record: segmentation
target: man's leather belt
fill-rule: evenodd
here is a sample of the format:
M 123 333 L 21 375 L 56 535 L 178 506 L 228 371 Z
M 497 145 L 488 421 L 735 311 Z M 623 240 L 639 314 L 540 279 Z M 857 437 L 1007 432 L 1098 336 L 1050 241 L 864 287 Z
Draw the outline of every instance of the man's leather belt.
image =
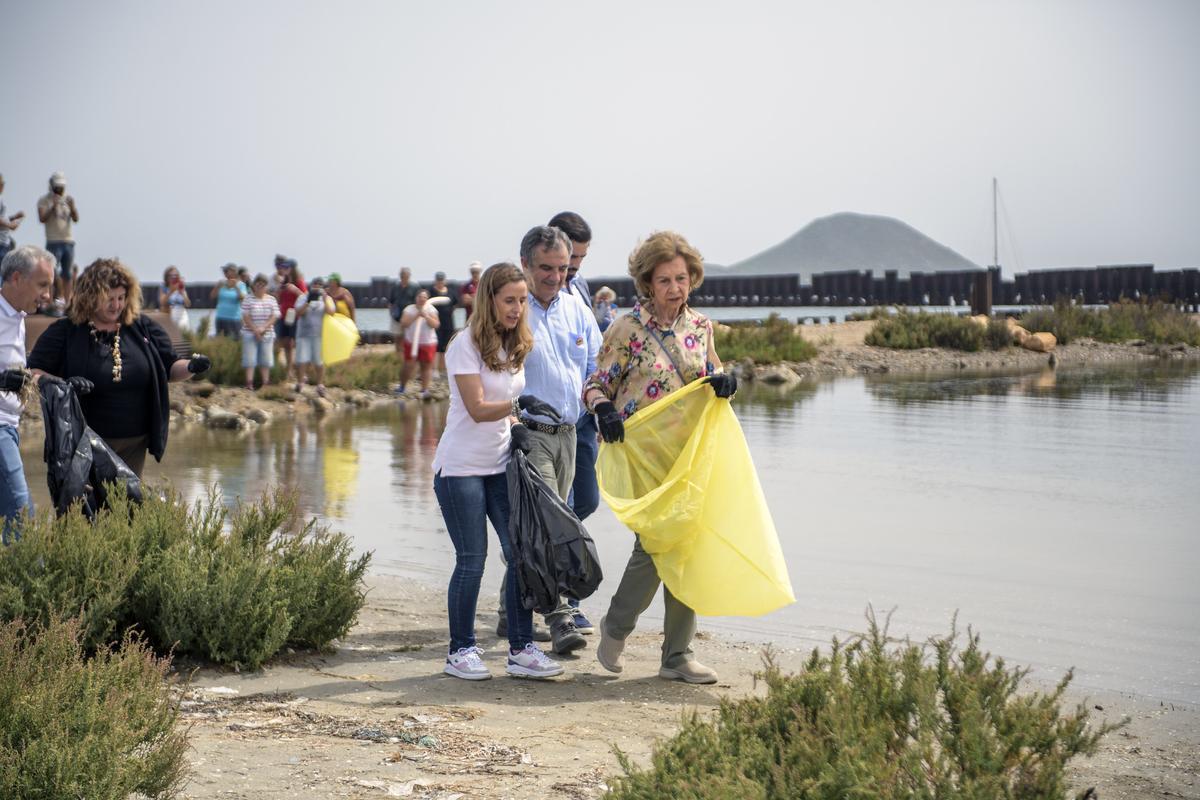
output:
M 554 425 L 544 423 L 523 417 L 520 422 L 531 429 L 547 434 L 554 435 L 574 430 L 575 425 L 570 423 L 566 423 Z

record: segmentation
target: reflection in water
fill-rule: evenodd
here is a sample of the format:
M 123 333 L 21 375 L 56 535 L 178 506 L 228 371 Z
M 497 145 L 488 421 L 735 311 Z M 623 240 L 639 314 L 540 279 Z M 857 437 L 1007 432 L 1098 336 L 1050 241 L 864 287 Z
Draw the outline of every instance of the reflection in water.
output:
M 1170 362 L 1106 369 L 1066 369 L 1038 374 L 871 377 L 802 384 L 792 391 L 747 385 L 734 401 L 783 545 L 798 602 L 763 619 L 705 619 L 703 626 L 760 642 L 811 646 L 862 628 L 865 607 L 898 608 L 892 631 L 918 638 L 945 632 L 954 613 L 983 632 L 986 646 L 1049 677 L 1078 665 L 1078 685 L 1140 693 L 1171 700 L 1200 702 L 1200 541 L 1195 520 L 1200 519 L 1200 366 Z M 216 484 L 225 498 L 252 497 L 277 484 L 299 491 L 301 509 L 352 535 L 358 549 L 375 553 L 373 569 L 444 587 L 455 557 L 432 491 L 432 460 L 445 416 L 444 404 L 397 403 L 381 408 L 239 433 L 192 427 L 173 429 L 165 463 L 147 466 L 148 479 L 168 478 L 190 498 Z M 632 536 L 603 505 L 588 521 L 606 575 L 620 575 L 632 545 Z M 27 436 L 22 450 L 39 507 L 48 507 L 40 441 Z M 584 608 L 600 617 L 616 584 L 609 579 Z M 494 557 L 483 580 L 484 597 L 495 596 L 502 568 Z M 647 614 L 647 629 L 661 619 L 657 602 Z M 483 602 L 481 624 L 495 621 Z
M 1006 374 L 966 371 L 958 373 L 931 375 L 865 376 L 865 384 L 873 396 L 903 405 L 1022 394 L 1061 400 L 1072 400 L 1091 395 L 1146 402 L 1163 402 L 1170 393 L 1184 388 L 1200 371 L 1200 364 L 1193 361 L 1168 361 L 1164 360 L 1117 366 L 1058 368 L 1047 367 L 1036 373 L 1014 372 Z

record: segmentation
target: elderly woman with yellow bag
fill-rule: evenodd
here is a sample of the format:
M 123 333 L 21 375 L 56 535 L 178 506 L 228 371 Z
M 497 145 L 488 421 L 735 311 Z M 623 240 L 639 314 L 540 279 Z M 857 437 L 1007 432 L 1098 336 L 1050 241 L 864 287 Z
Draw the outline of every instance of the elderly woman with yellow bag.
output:
M 607 444 L 624 441 L 624 420 L 687 385 L 704 379 L 719 398 L 730 398 L 738 388 L 734 375 L 721 373 L 710 320 L 687 305 L 687 298 L 703 281 L 702 255 L 677 233 L 666 231 L 650 235 L 629 258 L 629 273 L 642 300 L 607 328 L 595 371 L 584 386 L 584 402 L 596 415 L 601 436 Z M 601 639 L 596 656 L 605 670 L 622 672 L 624 641 L 634 629 L 638 618 L 653 599 L 661 582 L 653 557 L 645 551 L 639 536 L 606 616 L 600 622 Z M 717 673 L 694 659 L 691 646 L 696 626 L 696 613 L 664 586 L 665 618 L 660 677 L 700 684 L 717 682 Z

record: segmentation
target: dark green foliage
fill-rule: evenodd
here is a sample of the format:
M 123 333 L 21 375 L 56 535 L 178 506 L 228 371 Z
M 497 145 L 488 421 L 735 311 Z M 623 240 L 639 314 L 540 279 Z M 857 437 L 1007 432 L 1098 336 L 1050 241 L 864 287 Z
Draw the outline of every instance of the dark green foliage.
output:
M 85 658 L 84 633 L 76 620 L 63 622 L 55 618 L 42 625 L 30 625 L 17 621 L 0 624 L 0 775 L 0 797 L 28 800 L 125 800 L 133 793 L 154 799 L 175 796 L 186 772 L 186 736 L 175 728 L 179 710 L 166 680 L 169 660 L 156 658 L 149 646 L 128 632 L 115 648 L 102 647 Z
M 681 732 L 655 747 L 650 769 L 638 770 L 618 751 L 625 774 L 615 780 L 611 797 L 627 800 L 665 797 L 713 800 L 735 797 L 768 800 L 840 800 L 844 798 L 915 798 L 1044 800 L 1069 796 L 1064 767 L 1076 754 L 1093 754 L 1101 737 L 1120 725 L 1088 726 L 1088 709 L 1082 704 L 1066 714 L 1062 708 L 1069 672 L 1051 693 L 1018 693 L 1027 670 L 1010 668 L 979 649 L 979 636 L 968 634 L 966 649 L 958 650 L 955 635 L 933 640 L 926 649 L 909 643 L 891 644 L 872 617 L 868 633 L 844 647 L 835 640 L 827 657 L 815 650 L 799 675 L 783 675 L 768 657 L 764 679 L 768 688 L 767 696 L 723 701 L 714 720 L 707 723 L 694 712 L 684 718 Z
M 757 363 L 776 363 L 782 361 L 800 362 L 809 360 L 817 354 L 817 348 L 797 334 L 792 323 L 774 313 L 760 323 L 734 323 L 726 329 L 718 328 L 715 334 L 715 348 L 721 360 L 729 363 L 747 358 Z
M 1101 341 L 1118 343 L 1139 339 L 1152 343 L 1170 344 L 1183 343 L 1200 347 L 1200 328 L 1188 315 L 1169 305 L 1155 302 L 1138 302 L 1124 301 L 1102 309 L 1087 309 L 1071 304 L 1067 299 L 1059 299 L 1053 307 L 1033 309 L 1021 317 L 1022 326 L 1032 332 L 1043 331 L 1053 333 L 1060 345 L 1084 337 Z
M 1005 319 L 990 319 L 984 333 L 984 344 L 987 349 L 994 350 L 1002 350 L 1013 345 L 1013 333 Z
M 880 306 L 875 306 L 870 311 L 864 312 L 854 312 L 850 313 L 845 316 L 845 321 L 864 321 L 888 319 L 893 315 L 888 307 Z
M 137 626 L 161 652 L 171 651 L 254 670 L 287 643 L 322 649 L 349 630 L 364 602 L 363 577 L 371 556 L 353 557 L 349 538 L 297 518 L 294 496 L 279 491 L 227 513 L 215 492 L 188 508 L 176 495 L 150 496 L 144 504 L 131 509 L 121 497 L 91 526 L 77 510 L 58 520 L 45 515 L 27 521 L 20 542 L 0 550 L 0 620 L 21 619 L 44 622 L 54 616 L 80 615 L 83 645 L 92 650 L 114 641 L 126 627 Z
M 349 389 L 381 391 L 390 391 L 392 386 L 399 382 L 402 361 L 393 351 L 357 354 L 349 359 L 326 368 L 326 385 Z
M 945 314 L 933 314 L 923 311 L 915 313 L 902 310 L 897 315 L 878 321 L 865 338 L 865 343 L 874 346 L 902 349 L 914 349 L 936 347 L 974 352 L 984 348 L 986 339 L 984 328 L 971 319 Z

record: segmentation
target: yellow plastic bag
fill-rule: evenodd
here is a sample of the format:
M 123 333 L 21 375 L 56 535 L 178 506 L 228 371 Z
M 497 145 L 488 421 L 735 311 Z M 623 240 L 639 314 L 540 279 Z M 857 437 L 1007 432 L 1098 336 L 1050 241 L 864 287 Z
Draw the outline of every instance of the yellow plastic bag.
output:
M 795 601 L 777 534 L 739 424 L 728 402 L 717 398 L 706 383 L 699 380 L 638 412 L 626 422 L 624 443 L 602 445 L 596 466 L 601 495 L 621 522 L 640 535 L 643 548 L 653 557 L 660 578 L 677 598 L 701 615 L 761 616 Z
M 325 315 L 322 326 L 322 359 L 325 365 L 331 365 L 348 359 L 358 343 L 360 336 L 355 321 L 346 316 L 334 313 Z

